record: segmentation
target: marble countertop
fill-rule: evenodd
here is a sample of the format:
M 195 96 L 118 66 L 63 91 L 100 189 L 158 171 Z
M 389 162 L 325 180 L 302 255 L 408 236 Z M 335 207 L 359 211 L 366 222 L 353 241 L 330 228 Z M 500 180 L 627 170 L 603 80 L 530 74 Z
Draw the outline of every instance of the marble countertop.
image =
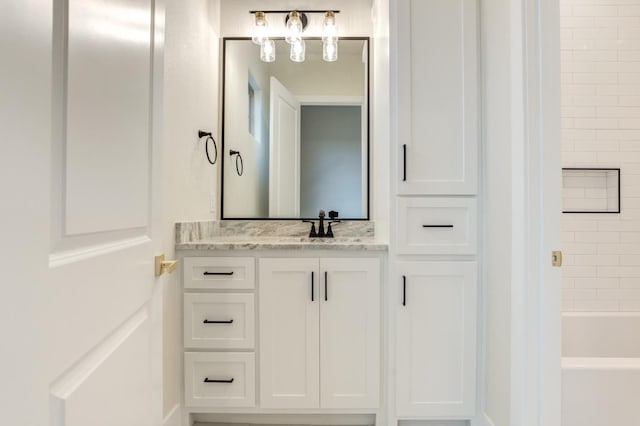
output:
M 304 250 L 349 250 L 372 251 L 388 251 L 388 244 L 365 238 L 360 239 L 354 238 L 311 238 L 305 237 L 301 238 L 269 237 L 248 237 L 244 238 L 234 237 L 216 237 L 211 239 L 187 242 L 176 244 L 176 249 L 181 250 L 253 250 L 260 249 L 267 250 L 271 249 Z
M 365 222 L 360 222 L 342 227 L 343 235 L 339 235 L 334 238 L 310 238 L 306 235 L 301 236 L 299 230 L 303 230 L 304 234 L 308 232 L 308 224 L 301 227 L 297 224 L 287 224 L 283 226 L 274 222 L 252 222 L 237 223 L 194 222 L 176 224 L 176 242 L 175 249 L 180 250 L 349 250 L 358 251 L 388 251 L 388 243 L 375 238 L 372 224 Z M 289 231 L 295 235 L 283 235 L 283 229 Z M 337 225 L 334 232 L 338 233 Z M 291 226 L 298 228 L 294 230 Z

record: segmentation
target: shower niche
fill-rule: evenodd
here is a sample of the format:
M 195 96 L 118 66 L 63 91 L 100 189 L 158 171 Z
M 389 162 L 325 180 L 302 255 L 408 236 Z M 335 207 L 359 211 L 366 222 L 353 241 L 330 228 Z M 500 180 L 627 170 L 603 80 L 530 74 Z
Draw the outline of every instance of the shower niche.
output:
M 620 168 L 563 168 L 562 172 L 563 192 L 562 190 L 563 206 L 563 213 L 620 213 Z

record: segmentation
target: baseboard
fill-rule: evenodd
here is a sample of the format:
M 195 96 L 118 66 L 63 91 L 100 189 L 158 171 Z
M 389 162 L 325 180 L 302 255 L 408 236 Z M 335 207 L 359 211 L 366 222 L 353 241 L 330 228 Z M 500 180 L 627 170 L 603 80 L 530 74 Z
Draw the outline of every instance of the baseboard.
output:
M 224 424 L 228 426 L 245 426 L 249 425 L 278 426 L 315 425 L 320 426 L 354 426 L 371 425 L 375 424 L 375 414 L 330 414 L 320 413 L 310 414 L 292 413 L 288 414 L 280 413 L 192 413 L 191 417 L 196 424 L 202 423 L 206 423 Z
M 176 404 L 163 420 L 163 426 L 181 426 L 181 408 L 180 404 Z

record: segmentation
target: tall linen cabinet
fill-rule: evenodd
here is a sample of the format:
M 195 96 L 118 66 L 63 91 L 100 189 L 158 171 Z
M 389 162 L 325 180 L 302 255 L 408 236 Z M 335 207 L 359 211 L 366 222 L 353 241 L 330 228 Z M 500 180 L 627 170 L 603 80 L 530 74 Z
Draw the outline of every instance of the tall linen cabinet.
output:
M 476 413 L 478 301 L 478 209 L 479 165 L 477 4 L 475 0 L 396 0 L 391 2 L 392 99 L 396 107 L 392 119 L 392 232 L 390 256 L 390 303 L 395 344 L 392 359 L 393 412 L 396 419 L 445 419 L 458 420 L 473 419 Z

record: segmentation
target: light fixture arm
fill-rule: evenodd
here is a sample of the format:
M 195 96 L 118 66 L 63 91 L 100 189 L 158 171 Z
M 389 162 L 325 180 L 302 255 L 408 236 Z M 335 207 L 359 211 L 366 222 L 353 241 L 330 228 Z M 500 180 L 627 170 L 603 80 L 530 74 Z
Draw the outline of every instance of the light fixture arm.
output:
M 258 12 L 261 12 L 265 14 L 287 14 L 294 10 L 300 13 L 312 14 L 316 13 L 317 14 L 324 14 L 329 11 L 330 11 L 336 14 L 341 12 L 338 10 L 326 10 L 328 9 L 320 10 L 310 10 L 294 9 L 292 10 L 250 10 L 249 13 L 254 14 Z

